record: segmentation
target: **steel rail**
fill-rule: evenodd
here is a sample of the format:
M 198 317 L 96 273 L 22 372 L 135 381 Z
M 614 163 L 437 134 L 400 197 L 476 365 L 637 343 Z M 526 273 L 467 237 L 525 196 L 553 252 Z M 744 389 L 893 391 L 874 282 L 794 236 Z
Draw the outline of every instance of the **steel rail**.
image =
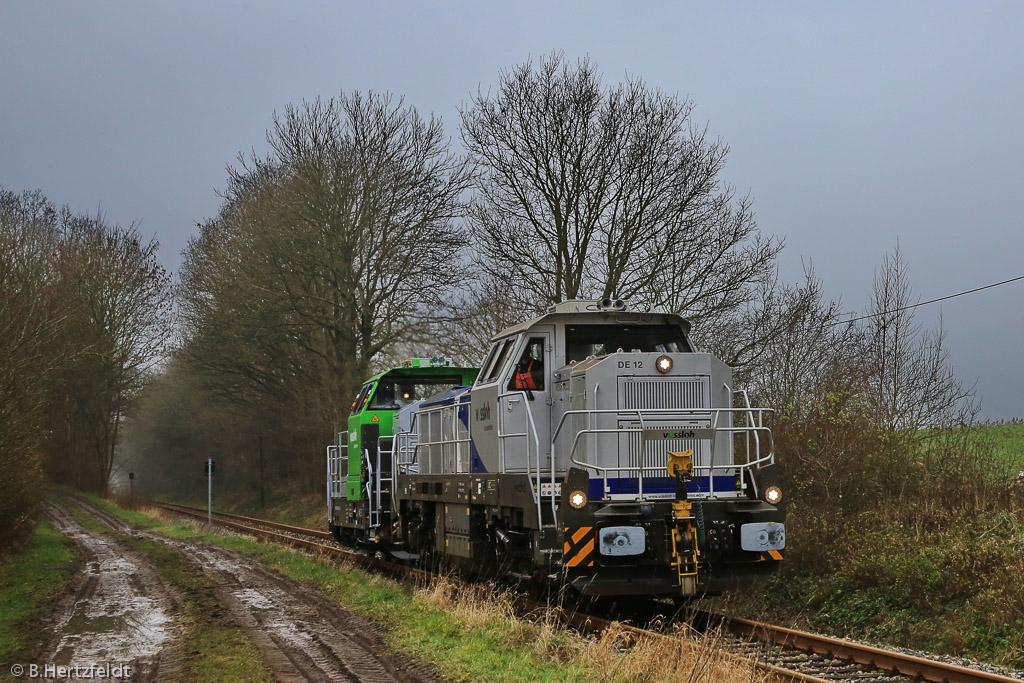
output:
M 725 630 L 739 637 L 848 661 L 867 667 L 936 683 L 1022 683 L 1020 679 L 866 645 L 741 618 L 709 613 L 702 614 L 721 623 Z M 397 564 L 335 546 L 330 546 L 259 528 L 263 526 L 289 533 L 334 540 L 329 533 L 244 516 L 213 512 L 214 521 L 226 527 L 304 549 L 336 556 L 392 576 L 413 578 L 428 582 L 434 575 L 424 570 Z M 607 630 L 613 621 L 576 611 L 568 611 L 518 596 L 514 600 L 518 609 L 526 613 L 553 613 L 563 624 L 582 631 L 596 633 Z M 804 683 L 824 683 L 828 680 L 731 653 L 723 653 L 732 659 L 751 663 L 757 668 L 783 680 Z M 674 640 L 674 636 L 619 623 L 617 627 L 634 638 L 663 639 Z M 206 520 L 206 510 L 152 501 L 152 505 L 200 519 Z
M 725 621 L 725 628 L 736 635 L 783 646 L 830 656 L 875 668 L 938 683 L 1021 683 L 1020 679 L 884 649 L 872 646 L 740 618 L 728 617 Z
M 268 520 L 220 512 L 212 512 L 215 516 L 263 526 L 291 533 L 295 533 L 329 540 L 333 540 L 333 536 L 329 532 L 294 526 Z M 176 509 L 189 514 L 199 509 L 170 503 L 152 501 L 149 503 L 170 509 Z
M 554 613 L 562 623 L 577 630 L 589 633 L 600 633 L 611 628 L 614 622 L 620 631 L 629 635 L 632 643 L 643 639 L 671 642 L 678 642 L 679 638 L 675 636 L 637 627 L 576 611 L 569 611 L 534 601 L 522 596 L 516 596 L 515 601 L 517 608 L 526 613 Z M 800 683 L 829 683 L 828 679 L 819 678 L 812 675 L 783 668 L 770 663 L 741 656 L 722 649 L 721 654 L 726 658 L 734 662 L 752 665 L 756 668 L 772 675 L 783 681 L 796 681 Z

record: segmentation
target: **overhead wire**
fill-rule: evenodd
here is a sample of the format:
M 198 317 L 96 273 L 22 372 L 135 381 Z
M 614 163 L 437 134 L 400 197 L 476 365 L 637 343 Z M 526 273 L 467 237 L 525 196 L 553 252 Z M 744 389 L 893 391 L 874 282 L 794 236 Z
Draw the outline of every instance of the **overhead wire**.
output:
M 1014 278 L 941 297 L 890 310 L 869 314 L 854 318 L 831 323 L 828 327 L 851 323 L 884 315 L 896 313 L 926 305 L 935 303 L 955 298 L 988 289 L 1000 286 L 1024 279 L 1024 275 Z

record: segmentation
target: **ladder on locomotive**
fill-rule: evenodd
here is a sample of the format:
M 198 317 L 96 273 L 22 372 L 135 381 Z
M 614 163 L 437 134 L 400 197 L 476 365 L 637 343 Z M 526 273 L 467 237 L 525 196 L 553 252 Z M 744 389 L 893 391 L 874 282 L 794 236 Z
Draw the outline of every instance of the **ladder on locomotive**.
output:
M 394 438 L 390 436 L 383 436 L 378 439 L 375 458 L 370 457 L 369 449 L 364 449 L 363 454 L 364 465 L 368 476 L 365 486 L 367 506 L 368 525 L 370 529 L 378 529 L 383 526 L 390 528 L 392 521 L 392 512 L 394 508 L 394 467 L 393 448 Z

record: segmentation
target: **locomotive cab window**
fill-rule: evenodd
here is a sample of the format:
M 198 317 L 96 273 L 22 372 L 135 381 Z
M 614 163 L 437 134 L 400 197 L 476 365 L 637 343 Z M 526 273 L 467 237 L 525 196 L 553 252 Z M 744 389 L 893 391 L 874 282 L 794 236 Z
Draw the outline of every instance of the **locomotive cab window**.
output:
M 424 399 L 451 388 L 460 384 L 460 378 L 456 376 L 435 376 L 427 377 L 405 376 L 387 377 L 379 382 L 377 391 L 373 395 L 370 404 L 370 410 L 397 410 L 418 400 Z
M 544 389 L 544 337 L 536 337 L 529 339 L 516 365 L 508 386 L 509 391 L 531 391 Z
M 621 350 L 625 352 L 688 352 L 692 351 L 682 331 L 678 326 L 666 325 L 573 325 L 566 328 L 567 362 L 579 362 L 589 357 L 603 356 Z
M 498 342 L 493 346 L 481 369 L 476 385 L 485 385 L 497 380 L 508 359 L 511 354 L 517 338 L 513 337 Z

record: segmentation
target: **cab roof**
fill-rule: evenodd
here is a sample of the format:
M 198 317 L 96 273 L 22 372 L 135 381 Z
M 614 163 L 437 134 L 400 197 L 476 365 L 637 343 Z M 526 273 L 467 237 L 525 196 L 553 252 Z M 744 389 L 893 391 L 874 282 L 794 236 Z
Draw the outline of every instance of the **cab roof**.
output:
M 426 358 L 408 359 L 400 365 L 378 373 L 370 377 L 362 383 L 363 385 L 380 380 L 386 376 L 409 376 L 413 375 L 424 376 L 457 374 L 464 376 L 470 374 L 474 375 L 479 372 L 479 368 L 466 366 L 455 366 L 450 359 L 440 358 Z
M 539 323 L 588 324 L 623 324 L 678 325 L 682 327 L 684 334 L 688 335 L 691 328 L 690 322 L 678 314 L 628 311 L 623 308 L 606 308 L 602 301 L 594 300 L 572 300 L 551 306 L 545 314 L 510 327 L 503 330 L 491 338 L 492 342 L 530 329 Z

